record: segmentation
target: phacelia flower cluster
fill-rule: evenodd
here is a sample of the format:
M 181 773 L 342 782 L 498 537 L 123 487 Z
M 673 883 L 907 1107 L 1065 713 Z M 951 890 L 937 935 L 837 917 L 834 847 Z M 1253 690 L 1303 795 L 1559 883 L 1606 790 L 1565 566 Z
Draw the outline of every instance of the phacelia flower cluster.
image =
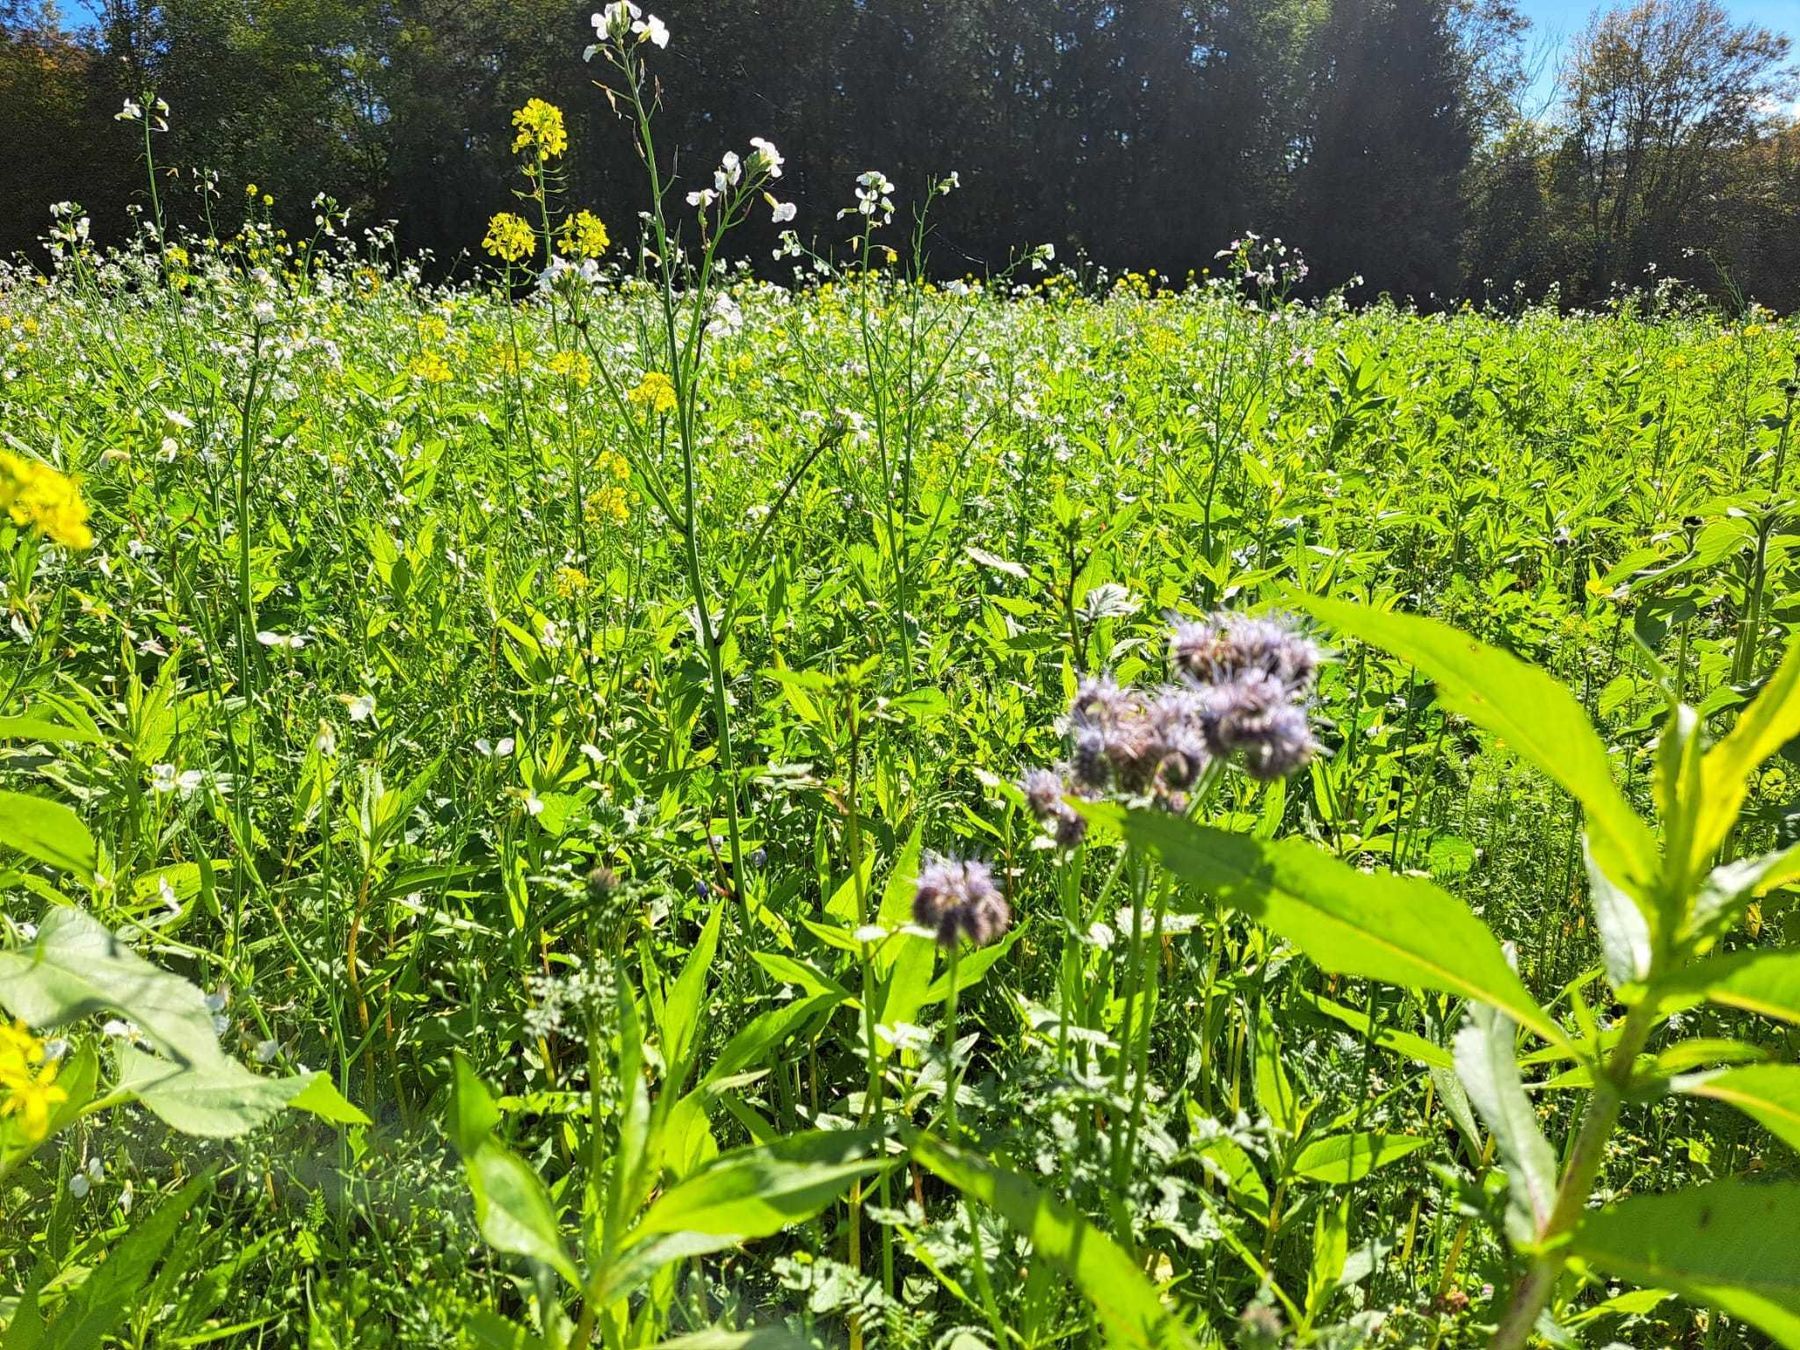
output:
M 980 861 L 957 859 L 941 855 L 927 855 L 920 868 L 916 884 L 913 908 L 915 923 L 934 931 L 941 946 L 953 947 L 965 936 L 976 946 L 987 945 L 1002 936 L 1011 925 L 1011 911 L 988 866 Z
M 1087 679 L 1078 688 L 1069 712 L 1070 758 L 1064 767 L 1031 771 L 1022 784 L 1028 806 L 1063 848 L 1072 847 L 1085 836 L 1085 822 L 1068 802 L 1070 796 L 1094 799 L 1110 794 L 1154 802 L 1172 810 L 1184 810 L 1190 793 L 1213 762 L 1232 760 L 1260 781 L 1287 776 L 1305 764 L 1317 749 L 1307 713 L 1320 659 L 1318 648 L 1288 621 L 1219 611 L 1203 621 L 1177 624 L 1169 648 L 1176 682 L 1153 688 L 1121 687 L 1109 673 Z

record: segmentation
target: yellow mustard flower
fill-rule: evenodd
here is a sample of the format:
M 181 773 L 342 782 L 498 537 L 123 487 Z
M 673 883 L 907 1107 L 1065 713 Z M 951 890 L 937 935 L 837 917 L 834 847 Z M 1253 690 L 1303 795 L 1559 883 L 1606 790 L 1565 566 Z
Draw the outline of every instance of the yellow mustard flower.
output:
M 575 212 L 564 224 L 558 244 L 558 250 L 566 256 L 590 259 L 600 257 L 610 245 L 610 237 L 604 223 L 593 212 L 583 209 Z
M 88 510 L 74 481 L 51 466 L 0 450 L 0 509 L 6 510 L 15 524 L 30 527 L 56 542 L 73 549 L 88 549 L 94 542 L 88 523 Z
M 617 451 L 607 450 L 600 453 L 596 460 L 596 466 L 601 472 L 609 474 L 621 481 L 627 480 L 630 475 L 630 466 L 624 456 Z
M 672 411 L 677 407 L 677 397 L 675 387 L 667 375 L 656 371 L 650 371 L 645 373 L 636 387 L 629 391 L 627 398 L 631 403 L 649 408 L 652 412 L 660 414 Z
M 21 1021 L 10 1026 L 0 1026 L 0 1094 L 0 1116 L 18 1116 L 26 1142 L 40 1142 L 48 1134 L 50 1109 L 68 1100 L 68 1092 L 55 1084 L 58 1068 L 57 1062 L 46 1062 L 45 1044 L 31 1033 Z
M 592 375 L 591 362 L 584 352 L 564 350 L 554 353 L 547 363 L 547 368 L 550 373 L 570 377 L 578 386 L 585 388 L 591 383 Z
M 536 237 L 530 226 L 522 217 L 510 212 L 499 212 L 492 217 L 482 246 L 490 255 L 508 262 L 519 262 L 535 252 Z
M 616 485 L 607 485 L 589 494 L 585 502 L 585 512 L 588 522 L 592 524 L 608 523 L 623 524 L 630 518 L 629 499 L 624 488 Z
M 559 597 L 566 599 L 586 590 L 589 583 L 586 574 L 576 567 L 566 565 L 559 568 L 555 575 L 555 588 Z
M 512 147 L 515 152 L 530 150 L 545 158 L 557 157 L 565 152 L 568 144 L 562 111 L 556 106 L 538 98 L 533 98 L 512 114 L 512 121 L 518 132 Z
M 434 351 L 424 351 L 417 356 L 409 363 L 408 374 L 413 378 L 429 384 L 441 384 L 450 382 L 453 377 L 453 373 L 448 363 L 442 355 Z

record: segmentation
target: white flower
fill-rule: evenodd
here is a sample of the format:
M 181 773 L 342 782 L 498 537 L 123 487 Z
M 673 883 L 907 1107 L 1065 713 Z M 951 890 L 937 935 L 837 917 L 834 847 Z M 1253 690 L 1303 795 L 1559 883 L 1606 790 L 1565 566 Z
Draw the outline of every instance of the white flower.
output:
M 224 1011 L 229 1002 L 229 993 L 227 989 L 222 988 L 205 995 L 205 1004 L 209 1012 L 216 1014 Z
M 77 1172 L 70 1179 L 68 1185 L 69 1192 L 77 1199 L 85 1199 L 91 1191 L 91 1182 L 85 1172 Z
M 744 321 L 741 309 L 733 298 L 727 293 L 721 292 L 714 301 L 712 318 L 706 326 L 707 333 L 716 338 L 733 335 L 742 329 Z
M 1032 268 L 1037 271 L 1043 271 L 1050 262 L 1054 261 L 1055 255 L 1055 249 L 1053 243 L 1044 243 L 1036 247 L 1030 256 Z
M 686 201 L 689 206 L 697 207 L 703 210 L 708 209 L 717 198 L 717 193 L 711 189 L 700 189 L 686 194 Z
M 284 635 L 265 630 L 257 633 L 257 642 L 266 647 L 283 647 L 294 650 L 299 650 L 305 647 L 307 639 L 304 635 Z
M 321 718 L 314 743 L 315 748 L 321 756 L 335 756 L 337 749 L 337 735 L 335 727 L 327 720 Z
M 151 787 L 157 793 L 179 792 L 184 797 L 191 796 L 204 783 L 204 775 L 202 771 L 190 769 L 178 772 L 173 764 L 160 763 L 153 766 L 151 772 Z
M 797 205 L 792 202 L 780 202 L 770 194 L 765 193 L 764 198 L 771 210 L 771 221 L 776 224 L 783 224 L 793 221 L 797 214 Z
M 278 1042 L 271 1038 L 258 1042 L 251 1053 L 258 1063 L 267 1064 L 274 1060 L 278 1052 Z
M 474 744 L 475 749 L 484 757 L 492 759 L 504 759 L 511 755 L 515 746 L 514 737 L 503 737 L 496 744 L 492 744 L 485 738 L 477 738 Z
M 670 32 L 660 19 L 653 14 L 631 25 L 631 32 L 638 37 L 639 42 L 649 41 L 659 48 L 666 48 L 670 40 Z
M 115 120 L 124 121 L 138 121 L 142 119 L 142 107 L 134 100 L 128 98 L 123 101 L 122 110 L 115 115 Z
M 181 907 L 178 896 L 166 877 L 158 877 L 158 897 L 160 901 L 172 916 L 178 916 L 181 912 Z
M 544 808 L 544 802 L 533 792 L 527 791 L 523 800 L 524 808 L 529 816 L 536 817 L 541 814 Z
M 714 188 L 717 193 L 724 194 L 728 188 L 736 185 L 742 178 L 742 166 L 740 158 L 735 152 L 727 151 L 722 157 L 721 162 L 714 174 Z
M 274 322 L 277 316 L 277 312 L 273 302 L 266 300 L 260 300 L 253 305 L 253 316 L 257 322 L 266 324 Z
M 345 705 L 351 722 L 359 723 L 369 720 L 375 712 L 376 701 L 373 695 L 365 694 L 357 697 L 339 696 Z
M 753 151 L 750 162 L 752 170 L 760 170 L 772 179 L 781 177 L 785 159 L 771 142 L 762 137 L 752 137 L 750 143 Z
M 621 40 L 630 33 L 634 21 L 640 18 L 642 11 L 629 0 L 615 0 L 598 13 L 593 15 L 591 21 L 599 37 Z
M 870 170 L 858 175 L 855 193 L 857 200 L 855 206 L 841 211 L 839 215 L 859 214 L 872 218 L 880 211 L 883 224 L 892 221 L 894 206 L 891 196 L 895 185 L 880 171 Z

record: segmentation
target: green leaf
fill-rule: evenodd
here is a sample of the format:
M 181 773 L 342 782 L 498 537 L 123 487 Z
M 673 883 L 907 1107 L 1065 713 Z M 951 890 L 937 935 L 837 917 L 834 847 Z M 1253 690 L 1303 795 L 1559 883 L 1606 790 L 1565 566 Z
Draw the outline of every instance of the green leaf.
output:
M 667 1071 L 665 1090 L 679 1094 L 691 1071 L 695 1037 L 701 1015 L 707 976 L 717 948 L 723 909 L 722 903 L 715 905 L 678 978 L 669 993 L 661 1018 L 662 1049 Z
M 1515 1029 L 1509 1019 L 1476 1005 L 1470 1009 L 1470 1023 L 1456 1035 L 1453 1048 L 1458 1077 L 1477 1113 L 1493 1132 L 1510 1185 L 1508 1227 L 1514 1243 L 1524 1243 L 1542 1231 L 1553 1211 L 1558 1183 L 1556 1157 L 1542 1131 L 1533 1108 L 1524 1091 L 1515 1055 Z
M 1341 1023 L 1375 1044 L 1408 1058 L 1425 1067 L 1447 1070 L 1452 1069 L 1452 1057 L 1446 1048 L 1421 1036 L 1373 1020 L 1362 1011 L 1339 1003 L 1311 991 L 1295 990 L 1292 995 L 1321 1015 Z
M 20 793 L 0 792 L 0 847 L 13 849 L 38 861 L 85 877 L 93 875 L 96 865 L 96 852 L 92 836 L 74 811 L 64 804 Z
M 1705 1001 L 1800 1025 L 1800 951 L 1753 950 L 1710 958 L 1687 966 L 1656 987 L 1666 1010 L 1675 1010 Z
M 1306 1300 L 1306 1316 L 1309 1324 L 1315 1322 L 1324 1312 L 1343 1277 L 1348 1256 L 1348 1231 L 1349 1197 L 1347 1193 L 1340 1196 L 1336 1204 L 1325 1204 L 1320 1207 L 1313 1234 L 1313 1253 Z
M 1667 1195 L 1636 1197 L 1588 1214 L 1574 1233 L 1571 1251 L 1601 1270 L 1645 1286 L 1670 1289 L 1750 1322 L 1791 1350 L 1800 1350 L 1800 1183 L 1762 1184 L 1725 1180 Z
M 1651 927 L 1645 913 L 1632 898 L 1619 888 L 1596 863 L 1584 836 L 1583 855 L 1589 880 L 1590 900 L 1600 941 L 1603 965 L 1608 979 L 1616 988 L 1639 983 L 1649 975 L 1654 945 Z
M 1110 1347 L 1129 1346 L 1147 1350 L 1194 1347 L 1199 1343 L 1163 1305 L 1157 1292 L 1128 1255 L 1107 1236 L 1067 1206 L 1049 1196 L 1026 1179 L 979 1156 L 912 1129 L 905 1134 L 917 1163 L 998 1213 L 1032 1242 L 1036 1254 L 1071 1280 L 1094 1307 Z
M 1734 860 L 1715 867 L 1705 878 L 1694 901 L 1692 915 L 1683 937 L 1694 940 L 1704 947 L 1727 931 L 1739 918 L 1752 900 L 1800 878 L 1800 844 L 1789 848 L 1751 858 Z
M 1458 900 L 1424 879 L 1359 871 L 1300 839 L 1266 842 L 1213 829 L 1162 813 L 1134 810 L 1124 816 L 1122 828 L 1129 840 L 1154 850 L 1170 870 L 1247 913 L 1295 945 L 1323 970 L 1415 988 L 1436 989 L 1491 1004 L 1550 1041 L 1563 1042 L 1562 1032 L 1526 990 L 1491 931 Z M 1095 814 L 1112 808 L 1088 807 Z
M 525 1161 L 499 1143 L 491 1133 L 500 1116 L 489 1091 L 460 1052 L 456 1056 L 450 1123 L 452 1139 L 464 1161 L 466 1177 L 473 1197 L 478 1228 L 485 1241 L 497 1251 L 524 1256 L 556 1270 L 572 1287 L 581 1288 L 581 1277 L 562 1240 L 557 1214 L 543 1183 Z
M 1361 1180 L 1375 1170 L 1425 1147 L 1430 1141 L 1423 1137 L 1374 1131 L 1361 1131 L 1317 1138 L 1300 1150 L 1289 1168 L 1292 1175 L 1308 1180 L 1342 1185 Z
M 1695 864 L 1711 856 L 1731 829 L 1748 791 L 1749 774 L 1800 732 L 1800 640 L 1791 644 L 1783 659 L 1754 702 L 1739 717 L 1731 732 L 1707 752 L 1701 768 L 1701 792 L 1690 856 Z
M 1800 1152 L 1800 1067 L 1775 1064 L 1753 1064 L 1673 1079 L 1671 1086 L 1675 1091 L 1691 1096 L 1713 1099 L 1733 1106 L 1756 1120 L 1790 1147 Z
M 33 942 L 21 948 L 0 952 L 0 1001 L 16 1016 L 39 1028 L 57 1027 L 94 1013 L 114 1011 L 133 1021 L 162 1053 L 184 1064 L 213 1064 L 223 1060 L 203 993 L 190 982 L 150 964 L 95 920 L 78 909 L 57 907 L 45 913 Z
M 767 1236 L 812 1217 L 839 1197 L 854 1178 L 880 1169 L 883 1159 L 869 1156 L 881 1135 L 867 1130 L 804 1132 L 773 1143 L 726 1152 L 660 1195 L 633 1230 L 632 1241 L 660 1233 L 700 1233 L 737 1241 Z
M 1337 630 L 1373 644 L 1414 665 L 1435 682 L 1441 703 L 1493 733 L 1571 794 L 1584 807 L 1594 855 L 1601 868 L 1628 891 L 1646 894 L 1658 876 L 1658 858 L 1651 834 L 1614 783 L 1608 753 L 1580 704 L 1560 683 L 1542 671 L 1449 626 L 1420 617 L 1380 611 L 1369 606 L 1294 593 L 1292 602 Z
M 762 1065 L 772 1062 L 774 1054 L 786 1041 L 806 1026 L 815 1016 L 839 1005 L 843 996 L 827 993 L 797 999 L 762 1013 L 749 1022 L 728 1041 L 703 1077 L 701 1087 L 720 1081 L 751 1065 Z
M 1287 1135 L 1297 1134 L 1304 1120 L 1304 1113 L 1299 1107 L 1291 1080 L 1284 1069 L 1278 1035 L 1266 999 L 1259 1003 L 1255 1029 L 1253 1073 L 1257 1104 L 1275 1129 Z
M 809 1350 L 815 1342 L 798 1336 L 781 1326 L 772 1325 L 747 1331 L 730 1331 L 716 1328 L 692 1333 L 661 1342 L 652 1350 Z
M 94 728 L 68 725 L 49 718 L 27 714 L 11 716 L 0 716 L 0 740 L 18 740 L 53 743 L 101 743 L 104 739 Z
M 196 1137 L 233 1138 L 258 1128 L 285 1108 L 304 1110 L 341 1123 L 367 1124 L 369 1119 L 343 1099 L 327 1076 L 315 1073 L 278 1078 L 262 1077 L 224 1055 L 208 1063 L 186 1066 L 147 1055 L 123 1043 L 118 1047 L 119 1090 L 129 1092 L 172 1128 Z
M 94 1350 L 117 1328 L 141 1299 L 153 1268 L 181 1226 L 188 1211 L 213 1183 L 211 1172 L 198 1175 L 144 1217 L 112 1249 L 69 1298 L 53 1323 L 48 1327 L 42 1344 L 50 1350 Z

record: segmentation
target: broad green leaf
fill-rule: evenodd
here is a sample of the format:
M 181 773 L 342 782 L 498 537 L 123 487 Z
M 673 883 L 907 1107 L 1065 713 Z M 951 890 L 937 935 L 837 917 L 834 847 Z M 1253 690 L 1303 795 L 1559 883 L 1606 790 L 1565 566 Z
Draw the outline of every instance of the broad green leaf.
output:
M 260 1076 L 224 1055 L 209 1063 L 187 1066 L 149 1056 L 123 1043 L 119 1048 L 119 1090 L 129 1092 L 166 1123 L 185 1134 L 210 1138 L 235 1138 L 259 1127 L 285 1108 L 305 1110 L 338 1123 L 367 1124 L 369 1119 L 343 1099 L 327 1076 L 316 1073 L 278 1078 Z
M 78 909 L 57 907 L 45 913 L 34 941 L 21 948 L 0 952 L 0 1001 L 13 1015 L 41 1028 L 60 1026 L 94 1013 L 115 1012 L 133 1021 L 162 1053 L 184 1064 L 212 1064 L 223 1060 L 203 993 L 191 983 L 149 963 L 95 920 Z
M 1344 1193 L 1335 1204 L 1325 1203 L 1320 1207 L 1313 1234 L 1313 1253 L 1308 1282 L 1306 1313 L 1309 1324 L 1315 1322 L 1324 1312 L 1344 1275 L 1348 1254 L 1349 1195 Z
M 710 1329 L 659 1342 L 652 1350 L 809 1350 L 815 1342 L 798 1336 L 781 1326 L 771 1326 L 745 1331 L 730 1331 L 722 1329 Z
M 1221 1135 L 1206 1141 L 1198 1150 L 1198 1156 L 1204 1170 L 1222 1182 L 1236 1204 L 1245 1209 L 1260 1221 L 1266 1221 L 1269 1199 L 1267 1188 L 1250 1154 L 1228 1136 Z
M 1713 957 L 1687 966 L 1656 988 L 1666 1010 L 1677 1009 L 1705 1001 L 1762 1015 L 1789 1023 L 1800 1024 L 1800 950 L 1754 950 Z
M 1515 1028 L 1508 1019 L 1478 1005 L 1470 1008 L 1470 1022 L 1455 1036 L 1454 1047 L 1457 1075 L 1477 1113 L 1493 1133 L 1510 1183 L 1508 1227 L 1515 1244 L 1527 1241 L 1543 1230 L 1554 1208 L 1558 1182 L 1556 1157 L 1543 1133 L 1534 1110 L 1523 1089 L 1515 1055 Z
M 15 792 L 0 792 L 0 848 L 10 848 L 51 866 L 83 876 L 91 876 L 96 866 L 95 844 L 89 831 L 72 809 L 61 803 Z
M 1693 1300 L 1711 1304 L 1760 1328 L 1790 1350 L 1800 1350 L 1800 1183 L 1755 1184 L 1727 1179 L 1671 1194 L 1635 1197 L 1587 1214 L 1573 1236 L 1571 1251 L 1602 1271 L 1643 1285 L 1673 1290 Z
M 120 1325 L 142 1297 L 152 1270 L 178 1231 L 188 1212 L 213 1183 L 210 1171 L 196 1177 L 138 1221 L 127 1235 L 115 1244 L 71 1296 L 46 1331 L 42 1344 L 54 1350 L 94 1350 Z
M 1292 995 L 1323 1016 L 1343 1024 L 1375 1044 L 1404 1056 L 1425 1067 L 1447 1070 L 1452 1069 L 1452 1057 L 1446 1048 L 1421 1036 L 1373 1020 L 1362 1011 L 1338 1003 L 1319 994 L 1303 990 L 1295 990 Z
M 655 1234 L 691 1232 L 741 1240 L 767 1236 L 810 1218 L 841 1196 L 854 1178 L 871 1173 L 883 1166 L 880 1156 L 870 1156 L 881 1137 L 873 1131 L 808 1131 L 773 1143 L 726 1152 L 660 1195 L 633 1230 L 632 1242 Z
M 1734 860 L 1717 866 L 1705 877 L 1694 900 L 1692 916 L 1683 936 L 1694 939 L 1703 950 L 1736 923 L 1752 900 L 1800 879 L 1800 844 L 1785 849 L 1751 858 Z
M 827 993 L 794 1000 L 756 1016 L 728 1041 L 701 1080 L 703 1087 L 733 1075 L 748 1066 L 770 1064 L 781 1046 L 819 1014 L 837 1006 L 842 1000 L 841 996 Z
M 1589 881 L 1590 902 L 1594 913 L 1607 978 L 1616 988 L 1639 983 L 1649 975 L 1654 945 L 1651 927 L 1643 911 L 1632 898 L 1620 889 L 1595 862 L 1588 842 L 1584 836 L 1583 854 Z
M 104 739 L 94 728 L 64 724 L 47 717 L 27 714 L 0 717 L 0 740 L 18 740 L 54 743 L 100 743 Z
M 456 1057 L 450 1121 L 452 1138 L 462 1158 L 473 1199 L 478 1228 L 485 1241 L 497 1251 L 524 1256 L 553 1268 L 576 1289 L 583 1285 L 579 1272 L 563 1243 L 555 1208 L 541 1180 L 526 1162 L 494 1139 L 492 1131 L 500 1116 L 491 1095 L 460 1052 Z
M 1291 1080 L 1285 1069 L 1278 1036 L 1266 998 L 1258 1004 L 1254 1040 L 1253 1077 L 1258 1106 L 1275 1129 L 1290 1136 L 1298 1132 L 1304 1120 L 1304 1113 L 1299 1106 Z
M 1361 1131 L 1319 1138 L 1306 1145 L 1295 1157 L 1289 1169 L 1292 1175 L 1305 1179 L 1334 1184 L 1348 1184 L 1362 1179 L 1375 1170 L 1425 1147 L 1430 1141 L 1423 1137 L 1372 1131 Z
M 1677 1078 L 1671 1084 L 1672 1089 L 1687 1095 L 1713 1099 L 1733 1106 L 1751 1117 L 1792 1148 L 1800 1152 L 1800 1067 L 1776 1064 L 1752 1064 Z
M 1382 611 L 1366 605 L 1295 593 L 1291 601 L 1335 629 L 1375 645 L 1416 666 L 1436 684 L 1441 703 L 1493 733 L 1565 789 L 1584 807 L 1595 858 L 1605 872 L 1633 894 L 1646 895 L 1658 876 L 1658 857 L 1650 832 L 1614 783 L 1607 751 L 1578 701 L 1550 675 L 1447 625 L 1420 617 Z
M 1250 915 L 1295 945 L 1323 970 L 1411 987 L 1440 990 L 1497 1006 L 1514 1020 L 1556 1043 L 1564 1039 L 1560 1030 L 1527 991 L 1490 930 L 1459 901 L 1425 879 L 1359 871 L 1302 840 L 1263 841 L 1220 831 L 1159 812 L 1133 811 L 1124 816 L 1122 828 L 1131 841 L 1154 850 L 1169 869 Z
M 1701 793 L 1690 857 L 1696 862 L 1712 856 L 1732 826 L 1748 792 L 1750 774 L 1791 739 L 1800 734 L 1800 640 L 1790 644 L 1784 658 L 1752 704 L 1739 717 L 1731 732 L 1706 753 L 1701 772 Z
M 706 987 L 706 981 L 717 947 L 723 911 L 721 903 L 715 905 L 678 978 L 669 992 L 661 1017 L 662 1049 L 667 1071 L 665 1090 L 678 1094 L 689 1076 L 696 1032 L 700 1022 Z
M 1052 1264 L 1075 1284 L 1096 1310 L 1109 1347 L 1129 1346 L 1147 1350 L 1195 1347 L 1199 1343 L 1162 1303 L 1158 1293 L 1130 1258 L 1111 1238 L 1024 1178 L 976 1154 L 948 1144 L 922 1132 L 909 1130 L 906 1136 L 917 1163 L 1002 1216 L 1032 1242 L 1036 1256 Z

